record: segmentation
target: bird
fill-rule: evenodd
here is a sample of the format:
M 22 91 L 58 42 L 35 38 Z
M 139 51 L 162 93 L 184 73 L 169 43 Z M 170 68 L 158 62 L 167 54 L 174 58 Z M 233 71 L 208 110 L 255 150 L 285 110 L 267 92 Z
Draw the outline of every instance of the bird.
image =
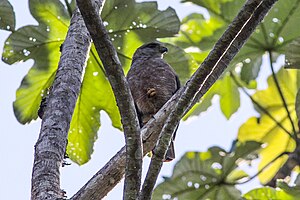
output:
M 162 43 L 155 41 L 143 45 L 138 48 L 133 55 L 131 66 L 126 76 L 127 80 L 135 105 L 140 125 L 140 128 L 144 126 L 176 92 L 180 87 L 179 77 L 171 66 L 163 59 L 163 55 L 169 51 Z M 174 142 L 175 137 L 178 126 L 177 126 L 174 132 L 173 137 L 169 146 L 165 157 L 163 161 L 166 162 L 172 161 L 175 157 Z

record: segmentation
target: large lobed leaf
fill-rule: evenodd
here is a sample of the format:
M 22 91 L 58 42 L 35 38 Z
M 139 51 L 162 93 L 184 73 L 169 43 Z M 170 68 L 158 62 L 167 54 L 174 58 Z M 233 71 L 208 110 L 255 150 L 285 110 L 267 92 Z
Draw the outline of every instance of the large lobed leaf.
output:
M 0 29 L 1 29 L 9 31 L 14 31 L 15 29 L 15 14 L 12 6 L 8 0 L 0 0 Z
M 294 139 L 292 138 L 273 120 L 261 110 L 257 111 L 262 115 L 259 119 L 252 117 L 239 128 L 238 138 L 241 142 L 254 140 L 266 144 L 266 147 L 260 151 L 261 161 L 259 165 L 259 170 L 264 168 L 266 166 L 273 160 L 284 152 L 293 152 L 296 146 Z M 271 75 L 268 79 L 268 83 L 269 87 L 265 90 L 257 91 L 252 97 L 257 101 L 259 101 L 260 105 L 264 108 L 292 135 L 293 131 L 292 126 L 282 102 L 281 98 L 275 84 L 273 77 Z M 296 99 L 298 77 L 296 71 L 282 69 L 276 74 L 283 94 L 287 103 L 289 112 L 292 118 L 294 124 L 297 124 L 297 119 L 295 109 L 295 97 Z M 281 166 L 285 163 L 287 156 L 283 156 L 275 161 L 274 163 L 260 174 L 259 178 L 262 183 L 267 183 L 276 173 Z
M 112 1 L 106 1 L 101 15 L 107 30 L 110 34 L 113 43 L 117 50 L 121 62 L 125 71 L 128 71 L 131 62 L 131 58 L 135 50 L 144 43 L 156 40 L 158 38 L 174 36 L 179 30 L 179 26 L 180 22 L 176 14 L 175 10 L 170 7 L 163 11 L 158 11 L 156 2 L 149 2 L 137 3 L 133 0 L 114 0 Z
M 159 184 L 154 191 L 153 199 L 179 199 L 177 200 L 186 199 L 192 200 L 209 199 L 240 199 L 240 193 L 233 185 L 243 178 L 247 177 L 248 175 L 237 167 L 238 162 L 243 158 L 252 153 L 260 148 L 260 143 L 252 142 L 243 143 L 238 145 L 235 152 L 229 153 L 218 147 L 212 147 L 206 152 L 188 152 L 181 158 L 175 166 L 171 177 L 166 179 L 163 183 Z
M 29 25 L 19 29 L 10 35 L 5 44 L 2 59 L 6 63 L 11 64 L 30 59 L 34 59 L 34 64 L 27 74 L 24 78 L 16 94 L 16 99 L 14 103 L 14 109 L 16 117 L 20 123 L 25 124 L 37 118 L 37 113 L 42 97 L 47 89 L 52 83 L 58 65 L 60 54 L 59 49 L 65 38 L 68 28 L 70 16 L 65 7 L 59 0 L 30 0 L 29 3 L 31 15 L 39 22 L 38 26 Z M 179 20 L 174 10 L 171 7 L 163 11 L 159 11 L 155 2 L 136 3 L 134 0 L 116 0 L 114 1 L 107 1 L 103 9 L 102 16 L 125 70 L 128 70 L 131 62 L 131 57 L 136 48 L 145 42 L 152 41 L 160 37 L 170 37 L 177 33 L 179 29 Z M 76 105 L 71 123 L 69 134 L 67 152 L 72 160 L 78 164 L 82 164 L 88 161 L 93 150 L 93 144 L 97 137 L 97 132 L 100 126 L 100 110 L 107 112 L 112 121 L 112 125 L 117 128 L 122 129 L 119 112 L 110 85 L 105 76 L 101 62 L 93 46 L 92 46 L 84 76 L 81 90 Z M 180 48 L 169 45 L 170 52 L 166 58 L 173 65 L 176 70 L 184 74 L 182 81 L 186 80 L 188 76 L 188 72 L 194 68 L 194 63 L 189 55 L 185 54 Z
M 59 48 L 63 41 L 62 38 L 64 38 L 66 34 L 69 18 L 62 4 L 58 1 L 45 1 L 41 2 L 37 0 L 31 0 L 29 3 L 31 14 L 40 22 L 39 26 L 30 25 L 21 28 L 11 34 L 5 43 L 2 59 L 6 63 L 11 64 L 24 61 L 30 59 L 34 59 L 34 64 L 22 81 L 20 86 L 16 93 L 16 100 L 14 103 L 14 107 L 15 115 L 21 124 L 29 123 L 32 119 L 37 119 L 37 111 L 39 107 L 41 99 L 44 94 L 45 89 L 51 85 L 57 68 L 60 55 Z

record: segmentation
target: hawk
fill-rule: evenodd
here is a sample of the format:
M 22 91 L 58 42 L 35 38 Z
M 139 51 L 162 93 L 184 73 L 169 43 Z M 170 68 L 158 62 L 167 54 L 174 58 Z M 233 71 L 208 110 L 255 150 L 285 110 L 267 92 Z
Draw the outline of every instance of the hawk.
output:
M 151 118 L 173 95 L 180 87 L 180 82 L 178 77 L 173 69 L 167 62 L 163 60 L 163 55 L 169 50 L 160 43 L 156 42 L 152 42 L 143 45 L 136 50 L 134 54 L 132 59 L 132 63 L 129 71 L 127 75 L 127 79 L 134 101 L 136 107 L 137 113 L 141 127 L 147 123 Z M 171 143 L 167 151 L 164 161 L 172 161 L 175 157 L 174 146 L 173 141 L 175 137 L 176 129 Z

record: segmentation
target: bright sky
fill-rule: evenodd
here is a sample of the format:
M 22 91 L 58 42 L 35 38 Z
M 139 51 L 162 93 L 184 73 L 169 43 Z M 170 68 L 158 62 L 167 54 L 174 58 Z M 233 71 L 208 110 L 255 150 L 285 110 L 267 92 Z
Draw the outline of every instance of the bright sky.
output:
M 38 120 L 28 125 L 22 125 L 18 123 L 14 115 L 12 104 L 15 99 L 15 91 L 19 86 L 21 81 L 34 62 L 31 60 L 24 63 L 15 64 L 10 66 L 0 61 L 0 110 L 1 132 L 0 159 L 1 157 L 0 174 L 0 199 L 18 200 L 30 198 L 30 185 L 32 169 L 34 145 L 38 137 L 41 121 Z M 242 96 L 241 108 L 228 122 L 220 111 L 218 103 L 218 97 L 214 99 L 214 106 L 210 108 L 208 112 L 180 124 L 175 144 L 177 159 L 164 165 L 160 176 L 170 176 L 174 165 L 185 152 L 190 151 L 205 151 L 210 147 L 214 145 L 218 145 L 228 150 L 232 141 L 236 136 L 239 126 L 251 116 L 256 115 L 248 99 Z M 102 113 L 101 119 L 102 125 L 99 132 L 99 138 L 96 143 L 94 153 L 90 162 L 80 167 L 75 164 L 66 167 L 61 170 L 61 186 L 67 193 L 69 198 L 78 190 L 124 145 L 124 141 L 122 133 L 110 126 L 111 123 L 106 114 Z M 17 28 L 26 25 L 36 23 L 29 13 L 27 2 L 21 4 L 19 0 L 10 0 L 15 9 L 16 17 L 16 24 Z M 199 8 L 194 6 L 180 4 L 178 0 L 158 0 L 160 9 L 164 9 L 168 6 L 174 7 L 181 18 L 191 12 L 199 12 Z M 110 200 L 115 200 L 122 199 L 122 192 L 123 184 L 119 184 L 105 199 Z M 10 33 L 0 30 L 0 54 L 2 54 L 3 44 Z M 145 157 L 144 162 L 145 168 L 149 163 L 150 159 Z M 249 191 L 250 186 L 244 190 Z

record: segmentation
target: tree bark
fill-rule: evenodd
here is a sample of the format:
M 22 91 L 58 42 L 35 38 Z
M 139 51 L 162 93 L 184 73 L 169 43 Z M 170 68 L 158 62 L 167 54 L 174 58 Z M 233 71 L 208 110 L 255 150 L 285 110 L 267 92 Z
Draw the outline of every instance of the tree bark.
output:
M 59 199 L 64 198 L 64 193 L 60 188 L 60 174 L 59 170 L 62 164 L 66 149 L 68 132 L 73 112 L 81 85 L 82 72 L 87 58 L 87 54 L 90 48 L 91 40 L 82 18 L 78 9 L 76 9 L 71 19 L 70 26 L 64 43 L 62 48 L 62 52 L 55 79 L 47 101 L 47 106 L 43 118 L 39 137 L 35 147 L 34 159 L 32 176 L 31 199 L 35 200 L 54 199 Z
M 121 117 L 123 126 L 126 144 L 126 164 L 125 173 L 124 194 L 123 199 L 127 199 L 136 200 L 139 192 L 141 183 L 142 165 L 143 152 L 142 151 L 142 144 L 139 124 L 132 96 L 116 51 L 111 41 L 108 33 L 99 14 L 95 9 L 95 2 L 90 0 L 77 0 L 77 3 L 94 43 L 99 56 L 105 68 L 106 74 L 114 92 Z

